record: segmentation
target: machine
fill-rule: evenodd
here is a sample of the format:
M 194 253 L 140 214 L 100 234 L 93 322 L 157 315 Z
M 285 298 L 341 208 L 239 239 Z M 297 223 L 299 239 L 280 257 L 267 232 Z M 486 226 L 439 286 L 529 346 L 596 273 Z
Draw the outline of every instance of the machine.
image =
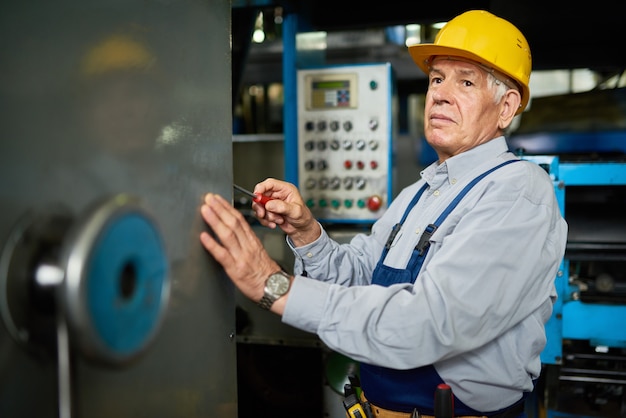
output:
M 547 325 L 547 345 L 541 357 L 545 367 L 543 392 L 547 416 L 551 418 L 586 417 L 617 417 L 626 415 L 626 217 L 626 133 L 622 130 L 623 114 L 614 110 L 624 105 L 624 90 L 618 89 L 536 99 L 524 125 L 524 118 L 519 130 L 509 137 L 510 148 L 543 167 L 553 179 L 558 200 L 569 228 L 565 257 L 555 281 L 558 297 L 552 317 Z M 560 116 L 551 112 L 555 107 L 563 110 Z
M 74 0 L 23 2 L 8 0 L 0 4 L 0 59 L 4 65 L 0 80 L 3 135 L 0 145 L 0 414 L 2 418 L 139 417 L 238 417 L 237 404 L 234 294 L 232 284 L 197 241 L 204 224 L 199 217 L 200 198 L 207 190 L 232 196 L 230 56 L 230 3 L 222 0 L 165 2 Z

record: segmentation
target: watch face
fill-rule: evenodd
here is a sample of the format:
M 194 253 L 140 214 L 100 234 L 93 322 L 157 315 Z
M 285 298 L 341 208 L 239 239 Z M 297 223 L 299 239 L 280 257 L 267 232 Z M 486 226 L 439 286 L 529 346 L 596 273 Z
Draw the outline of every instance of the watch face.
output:
M 267 290 L 272 294 L 277 296 L 281 296 L 285 294 L 289 289 L 290 282 L 289 278 L 282 274 L 278 273 L 271 275 L 268 279 L 266 283 Z

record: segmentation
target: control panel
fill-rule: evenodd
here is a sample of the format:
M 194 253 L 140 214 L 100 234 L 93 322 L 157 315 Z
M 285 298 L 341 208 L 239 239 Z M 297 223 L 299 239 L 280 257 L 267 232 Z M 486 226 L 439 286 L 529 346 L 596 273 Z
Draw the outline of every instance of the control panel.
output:
M 319 221 L 326 222 L 357 223 L 371 223 L 380 217 L 388 206 L 392 196 L 392 186 L 393 156 L 392 147 L 395 130 L 396 101 L 394 80 L 391 65 L 387 63 L 338 66 L 299 70 L 297 75 L 298 91 L 298 132 L 297 159 L 298 187 L 306 203 Z

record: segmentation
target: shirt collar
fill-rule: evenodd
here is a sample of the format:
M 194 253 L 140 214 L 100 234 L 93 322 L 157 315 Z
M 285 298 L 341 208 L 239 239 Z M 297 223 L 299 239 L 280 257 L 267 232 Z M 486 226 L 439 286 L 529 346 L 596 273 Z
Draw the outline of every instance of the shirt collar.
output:
M 500 136 L 493 139 L 462 153 L 447 159 L 442 165 L 436 161 L 422 171 L 422 177 L 430 184 L 437 174 L 447 173 L 447 179 L 449 183 L 454 183 L 465 176 L 479 166 L 490 160 L 494 159 L 508 150 L 508 146 L 504 136 Z

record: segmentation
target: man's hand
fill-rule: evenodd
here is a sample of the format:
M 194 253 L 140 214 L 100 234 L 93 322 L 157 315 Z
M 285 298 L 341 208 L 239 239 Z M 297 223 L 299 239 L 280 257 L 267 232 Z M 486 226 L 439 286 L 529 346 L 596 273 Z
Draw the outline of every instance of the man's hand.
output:
M 213 232 L 214 236 L 205 231 L 201 233 L 200 240 L 203 245 L 210 253 L 223 267 L 226 273 L 241 292 L 247 297 L 256 302 L 262 298 L 264 293 L 265 281 L 270 274 L 280 270 L 280 266 L 270 257 L 257 236 L 241 213 L 222 197 L 208 192 L 204 199 L 204 203 L 201 207 L 201 215 Z M 284 302 L 280 304 L 275 303 L 272 309 L 275 313 L 278 306 L 284 306 Z
M 319 224 L 309 209 L 305 204 L 300 194 L 295 186 L 289 183 L 269 178 L 255 186 L 254 193 L 268 196 L 273 199 L 267 202 L 264 206 L 253 202 L 252 207 L 261 224 L 271 228 L 278 227 L 289 236 L 295 246 L 301 246 L 315 241 L 321 235 L 321 229 Z

